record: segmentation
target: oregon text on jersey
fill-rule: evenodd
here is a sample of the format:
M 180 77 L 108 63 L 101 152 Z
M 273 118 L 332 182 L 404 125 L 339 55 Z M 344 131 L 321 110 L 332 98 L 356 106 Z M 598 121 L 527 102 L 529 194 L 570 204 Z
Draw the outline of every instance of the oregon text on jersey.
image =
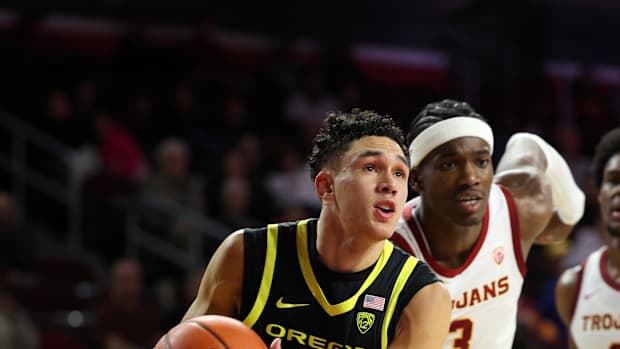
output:
M 291 341 L 295 341 L 300 345 L 317 349 L 365 349 L 365 348 L 341 343 L 312 335 L 313 334 L 308 334 L 302 331 L 290 328 L 277 324 L 270 323 L 266 325 L 265 332 L 269 335 L 275 338 L 282 338 L 282 340 Z

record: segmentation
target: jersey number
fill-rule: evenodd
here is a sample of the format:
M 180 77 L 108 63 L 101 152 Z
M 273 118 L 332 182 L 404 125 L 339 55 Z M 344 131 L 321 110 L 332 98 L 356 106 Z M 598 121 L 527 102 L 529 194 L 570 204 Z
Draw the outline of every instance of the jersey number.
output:
M 458 319 L 451 322 L 450 327 L 450 332 L 455 332 L 460 331 L 460 337 L 454 339 L 453 344 L 453 348 L 463 349 L 467 349 L 469 348 L 473 330 L 473 322 L 467 318 L 462 319 Z

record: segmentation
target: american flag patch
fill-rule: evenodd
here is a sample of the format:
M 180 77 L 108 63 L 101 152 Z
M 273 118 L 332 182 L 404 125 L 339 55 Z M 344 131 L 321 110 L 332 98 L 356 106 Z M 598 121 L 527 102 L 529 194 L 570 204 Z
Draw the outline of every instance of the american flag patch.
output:
M 386 298 L 367 294 L 364 297 L 363 307 L 380 311 L 384 311 L 385 300 L 385 299 Z

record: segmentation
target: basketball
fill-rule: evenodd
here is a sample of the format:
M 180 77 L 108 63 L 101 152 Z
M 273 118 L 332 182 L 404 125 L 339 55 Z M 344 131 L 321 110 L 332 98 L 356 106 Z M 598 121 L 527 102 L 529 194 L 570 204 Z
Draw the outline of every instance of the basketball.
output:
M 171 329 L 159 340 L 154 349 L 263 349 L 267 349 L 267 347 L 260 337 L 254 331 L 239 320 L 229 317 L 218 315 L 203 315 L 182 322 Z

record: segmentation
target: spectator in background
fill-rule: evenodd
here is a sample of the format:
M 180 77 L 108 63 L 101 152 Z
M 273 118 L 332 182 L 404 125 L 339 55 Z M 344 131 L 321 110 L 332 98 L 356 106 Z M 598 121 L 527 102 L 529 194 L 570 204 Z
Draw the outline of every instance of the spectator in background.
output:
M 71 160 L 71 152 L 79 149 L 89 141 L 88 124 L 84 122 L 75 114 L 73 104 L 71 98 L 65 90 L 61 88 L 52 88 L 47 93 L 45 104 L 45 110 L 41 113 L 42 117 L 36 124 L 39 130 L 45 134 L 52 137 L 53 140 L 67 147 L 68 152 L 64 154 L 56 154 L 48 149 L 37 147 L 32 147 L 33 155 L 33 162 L 30 166 L 54 177 L 52 178 L 59 183 L 66 183 L 69 178 L 73 175 L 72 163 L 68 163 L 64 160 Z
M 81 123 L 88 123 L 97 105 L 99 97 L 99 82 L 93 78 L 84 78 L 77 83 L 74 94 L 74 106 L 76 117 Z
M 268 166 L 265 162 L 264 156 L 271 156 L 273 152 L 268 152 L 264 150 L 263 140 L 256 134 L 252 132 L 245 132 L 240 137 L 236 147 L 238 153 L 242 162 L 243 170 L 247 179 L 252 188 L 251 203 L 251 211 L 253 216 L 263 222 L 271 220 L 276 209 L 273 205 L 265 205 L 265 200 L 271 200 L 271 196 L 266 189 L 264 184 L 265 170 Z
M 163 237 L 182 249 L 189 249 L 191 241 L 190 235 L 196 233 L 196 229 L 187 216 L 205 214 L 205 196 L 204 181 L 202 177 L 192 173 L 191 164 L 191 156 L 189 147 L 185 141 L 179 138 L 167 138 L 158 144 L 155 150 L 155 157 L 156 165 L 155 170 L 146 181 L 144 187 L 144 192 L 149 200 L 162 201 L 165 205 L 173 204 L 179 209 L 168 217 L 159 213 L 154 215 L 158 222 L 152 229 L 156 230 L 163 229 Z
M 252 193 L 250 184 L 245 177 L 236 176 L 238 177 L 229 177 L 225 178 L 221 185 L 219 193 L 219 214 L 217 217 L 220 221 L 235 229 L 242 227 L 255 227 L 260 225 L 260 221 L 251 215 L 251 207 Z
M 130 185 L 136 184 L 145 178 L 147 170 L 146 161 L 144 157 L 143 152 L 135 138 L 130 132 L 110 115 L 107 111 L 100 110 L 94 114 L 94 125 L 95 131 L 98 141 L 98 151 L 103 173 L 112 179 L 120 181 Z
M 265 186 L 274 199 L 274 203 L 282 214 L 290 219 L 293 211 L 301 213 L 298 219 L 315 214 L 320 211 L 320 201 L 316 195 L 313 184 L 310 178 L 310 169 L 301 152 L 297 150 L 294 146 L 285 144 L 279 149 L 280 151 L 276 157 L 279 161 L 277 171 L 267 175 L 265 179 Z
M 162 118 L 157 111 L 155 98 L 152 92 L 143 87 L 137 87 L 131 94 L 128 99 L 128 109 L 124 118 L 124 122 L 128 130 L 141 148 L 148 153 L 153 150 L 159 141 L 168 130 L 164 127 L 164 123 Z
M 77 148 L 87 141 L 87 124 L 80 122 L 75 115 L 72 101 L 66 90 L 59 88 L 53 88 L 48 92 L 46 104 L 46 110 L 44 114 L 44 118 L 39 125 L 42 130 L 58 141 L 72 148 Z
M 27 312 L 22 308 L 6 285 L 0 281 L 0 348 L 7 349 L 39 349 L 39 331 Z
M 156 195 L 163 199 L 171 201 L 204 214 L 205 207 L 204 200 L 204 181 L 201 177 L 192 173 L 191 164 L 191 156 L 188 144 L 183 140 L 179 138 L 168 138 L 161 141 L 157 146 L 155 150 L 155 157 L 156 165 L 155 170 L 146 181 L 145 186 L 146 191 Z
M 237 226 L 236 221 L 248 219 L 248 223 L 252 223 L 257 221 L 262 222 L 267 218 L 271 217 L 273 210 L 272 199 L 264 187 L 264 182 L 263 178 L 253 178 L 253 174 L 250 167 L 246 166 L 244 153 L 239 148 L 234 148 L 222 157 L 220 167 L 212 174 L 213 184 L 209 186 L 211 190 L 209 194 L 209 201 L 213 216 L 232 227 Z M 237 197 L 238 202 L 234 202 L 233 197 Z M 247 191 L 243 194 L 240 190 Z M 232 211 L 227 212 L 230 208 Z
M 248 108 L 246 99 L 241 93 L 226 91 L 215 108 L 213 115 L 210 115 L 210 120 L 205 120 L 208 125 L 191 130 L 190 142 L 199 154 L 208 160 L 202 162 L 207 166 L 212 165 L 211 159 L 221 160 L 221 155 L 236 148 L 241 136 L 250 130 Z
M 163 321 L 159 304 L 146 293 L 140 261 L 132 258 L 121 258 L 114 263 L 111 270 L 107 293 L 106 293 L 96 309 L 94 329 L 97 342 L 105 349 L 135 349 L 152 348 L 156 342 L 163 334 Z
M 97 139 L 98 170 L 86 178 L 82 186 L 83 208 L 82 206 L 84 239 L 87 246 L 95 248 L 108 263 L 124 253 L 126 237 L 124 228 L 125 224 L 123 203 L 127 197 L 134 194 L 143 182 L 147 173 L 147 163 L 142 151 L 135 139 L 120 122 L 116 120 L 105 110 L 98 110 L 94 115 L 93 123 Z
M 263 174 L 263 166 L 262 159 L 263 153 L 261 141 L 255 133 L 247 132 L 242 134 L 237 145 L 237 148 L 243 160 L 244 165 L 249 177 L 262 176 Z
M 235 92 L 230 92 L 224 96 L 220 107 L 219 118 L 219 128 L 218 133 L 215 138 L 218 142 L 215 146 L 214 150 L 227 150 L 236 146 L 240 136 L 250 129 L 249 125 L 250 117 L 248 110 L 247 99 L 241 93 Z
M 327 112 L 342 109 L 340 101 L 327 90 L 324 73 L 321 68 L 310 68 L 302 75 L 302 88 L 291 93 L 285 103 L 285 117 L 290 121 L 300 126 L 303 130 L 304 140 L 305 144 L 310 144 L 313 137 L 321 125 Z
M 12 287 L 24 286 L 32 276 L 32 272 L 37 261 L 38 251 L 35 232 L 24 224 L 17 221 L 16 202 L 14 196 L 7 192 L 0 192 L 0 272 L 2 276 L 0 282 L 5 281 Z
M 192 84 L 183 81 L 175 84 L 170 93 L 169 111 L 163 120 L 163 124 L 168 134 L 184 138 L 192 141 L 193 134 L 197 133 L 198 129 L 202 129 L 206 127 L 208 122 L 202 103 L 198 102 L 197 92 Z

